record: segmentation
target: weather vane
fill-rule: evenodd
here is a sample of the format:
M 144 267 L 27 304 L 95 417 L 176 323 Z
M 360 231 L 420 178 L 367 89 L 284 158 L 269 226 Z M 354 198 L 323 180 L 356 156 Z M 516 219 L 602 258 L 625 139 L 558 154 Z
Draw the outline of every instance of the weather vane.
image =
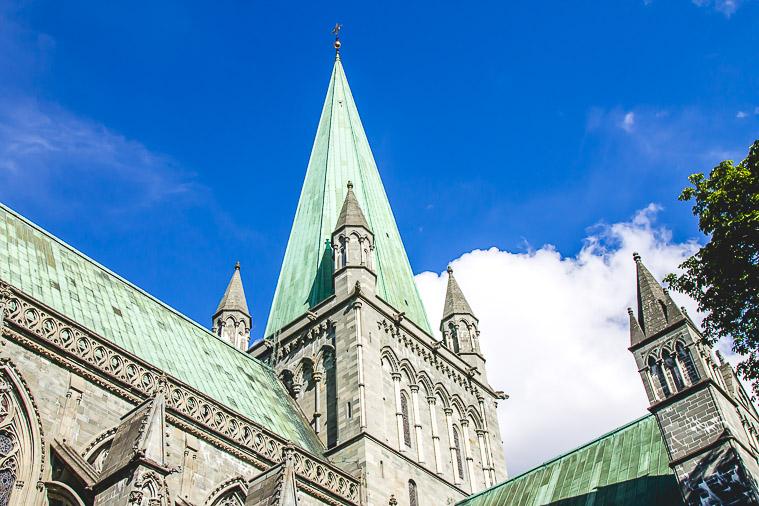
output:
M 334 47 L 335 47 L 337 55 L 339 56 L 339 50 L 341 46 L 341 44 L 339 36 L 340 31 L 342 27 L 342 24 L 338 23 L 337 22 L 331 32 L 335 37 Z

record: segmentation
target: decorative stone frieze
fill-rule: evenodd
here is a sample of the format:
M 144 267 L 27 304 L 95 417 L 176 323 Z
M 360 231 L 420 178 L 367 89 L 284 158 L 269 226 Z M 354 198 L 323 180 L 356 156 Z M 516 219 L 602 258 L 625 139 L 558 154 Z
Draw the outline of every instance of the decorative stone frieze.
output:
M 284 448 L 289 442 L 175 378 L 168 376 L 162 371 L 52 310 L 4 282 L 0 287 L 0 304 L 4 317 L 3 336 L 14 340 L 55 362 L 61 363 L 77 374 L 133 403 L 138 403 L 162 390 L 166 397 L 168 421 L 194 435 L 202 438 L 259 468 L 264 468 L 282 462 Z M 299 448 L 293 447 L 296 473 L 317 490 L 322 489 L 349 503 L 357 503 L 359 498 L 359 485 L 356 479 Z M 328 330 L 329 325 L 325 322 L 314 329 L 315 336 Z M 85 452 L 89 452 L 99 442 L 95 440 Z

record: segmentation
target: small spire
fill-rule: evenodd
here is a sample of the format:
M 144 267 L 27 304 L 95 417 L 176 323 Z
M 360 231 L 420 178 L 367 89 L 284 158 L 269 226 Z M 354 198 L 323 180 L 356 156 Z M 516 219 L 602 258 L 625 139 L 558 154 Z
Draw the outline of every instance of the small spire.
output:
M 637 281 L 638 316 L 640 327 L 646 336 L 650 336 L 668 327 L 674 323 L 685 319 L 684 315 L 672 299 L 669 293 L 659 283 L 643 263 L 639 254 L 634 253 L 633 257 L 636 263 Z
M 630 336 L 631 347 L 641 342 L 645 339 L 645 335 L 638 321 L 635 316 L 634 312 L 632 308 L 628 307 L 627 310 L 629 316 Z
M 214 316 L 218 314 L 222 311 L 239 311 L 249 316 L 249 312 L 240 274 L 240 264 L 238 260 L 235 265 L 235 269 L 222 298 L 218 306 Z
M 719 350 L 716 350 L 715 352 L 718 359 L 720 365 L 724 365 L 725 364 L 725 360 L 722 354 Z
M 474 316 L 471 308 L 455 278 L 453 275 L 453 270 L 451 266 L 448 266 L 447 271 L 449 275 L 444 306 L 443 319 L 444 320 L 453 315 L 458 314 L 467 314 Z
M 343 204 L 335 226 L 335 231 L 345 226 L 360 226 L 370 231 L 370 229 L 360 205 L 353 191 L 353 183 L 348 180 L 347 187 L 347 192 Z

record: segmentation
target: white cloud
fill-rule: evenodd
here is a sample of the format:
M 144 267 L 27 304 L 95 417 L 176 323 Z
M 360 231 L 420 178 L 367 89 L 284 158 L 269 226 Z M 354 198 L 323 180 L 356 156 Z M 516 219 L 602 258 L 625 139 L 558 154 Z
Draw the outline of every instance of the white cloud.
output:
M 718 12 L 722 13 L 726 17 L 730 18 L 736 11 L 742 2 L 739 0 L 692 0 L 693 4 L 700 7 L 711 7 Z
M 140 142 L 126 138 L 95 121 L 81 117 L 54 104 L 43 103 L 29 97 L 16 96 L 0 100 L 0 198 L 27 194 L 39 201 L 50 201 L 59 205 L 62 200 L 75 195 L 79 201 L 90 187 L 99 191 L 88 195 L 88 201 L 102 200 L 105 208 L 112 212 L 134 209 L 172 200 L 191 197 L 202 188 L 192 182 L 193 176 L 182 169 L 169 157 L 153 152 Z
M 669 230 L 655 223 L 658 207 L 652 204 L 636 214 L 630 221 L 593 227 L 580 252 L 575 257 L 564 257 L 550 244 L 521 254 L 493 249 L 468 252 L 452 262 L 456 277 L 480 321 L 482 345 L 488 364 L 488 376 L 492 385 L 507 392 L 512 397 L 499 405 L 499 418 L 510 474 L 518 473 L 573 448 L 646 413 L 647 401 L 632 356 L 627 349 L 629 342 L 627 307 L 636 307 L 635 274 L 632 252 L 638 251 L 649 268 L 660 280 L 700 247 L 696 242 L 673 243 Z M 415 278 L 432 323 L 441 318 L 447 275 L 425 272 Z M 695 303 L 675 292 L 673 296 L 699 322 Z
M 635 121 L 635 116 L 634 112 L 627 112 L 624 116 L 621 126 L 625 131 L 630 132 L 632 131 Z
M 736 114 L 736 118 L 740 119 L 745 118 L 748 116 L 748 113 L 744 111 L 738 111 Z

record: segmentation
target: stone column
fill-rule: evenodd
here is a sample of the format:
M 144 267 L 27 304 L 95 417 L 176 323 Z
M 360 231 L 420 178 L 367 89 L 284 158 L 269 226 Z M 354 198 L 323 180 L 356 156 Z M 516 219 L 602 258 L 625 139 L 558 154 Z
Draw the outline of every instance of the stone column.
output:
M 480 489 L 478 488 L 474 471 L 473 458 L 471 454 L 471 447 L 469 437 L 469 431 L 468 427 L 469 421 L 464 418 L 460 420 L 460 422 L 462 429 L 462 436 L 464 440 L 464 452 L 468 474 L 469 474 L 470 490 L 473 493 Z
M 488 468 L 488 473 L 490 477 L 491 486 L 497 483 L 497 479 L 495 471 L 495 467 L 491 445 L 490 438 L 487 414 L 485 408 L 485 399 L 479 395 L 478 401 L 483 424 L 486 451 Z
M 485 487 L 488 488 L 493 485 L 490 474 L 490 468 L 487 456 L 486 442 L 485 442 L 487 435 L 486 431 L 482 429 L 476 429 L 476 431 L 480 453 L 483 474 L 485 479 Z
M 353 304 L 355 324 L 355 334 L 357 355 L 358 369 L 359 408 L 359 413 L 360 429 L 363 431 L 366 427 L 366 413 L 365 390 L 363 355 L 362 317 L 361 314 L 362 301 L 355 301 Z
M 393 381 L 394 387 L 396 411 L 396 415 L 398 438 L 398 447 L 401 452 L 404 448 L 403 414 L 401 407 L 401 391 L 400 386 L 401 374 L 397 372 L 393 372 L 391 375 Z
M 418 385 L 410 385 L 411 396 L 414 421 L 414 425 L 418 458 L 417 457 L 418 462 L 422 463 L 424 462 L 423 441 L 422 427 L 419 409 L 418 397 L 419 387 Z
M 454 440 L 454 432 L 452 420 L 452 416 L 453 410 L 447 406 L 444 411 L 449 439 L 449 447 L 453 471 L 454 483 L 459 484 L 463 477 L 459 476 L 458 466 L 457 451 Z
M 442 467 L 439 442 L 440 438 L 438 432 L 436 413 L 436 398 L 434 395 L 427 398 L 430 413 L 431 429 L 433 444 L 433 450 L 436 474 L 441 475 L 442 473 Z
M 320 434 L 321 424 L 320 420 L 321 416 L 321 401 L 320 388 L 321 382 L 323 378 L 323 373 L 320 371 L 313 371 L 312 376 L 314 383 L 314 429 L 317 434 Z

